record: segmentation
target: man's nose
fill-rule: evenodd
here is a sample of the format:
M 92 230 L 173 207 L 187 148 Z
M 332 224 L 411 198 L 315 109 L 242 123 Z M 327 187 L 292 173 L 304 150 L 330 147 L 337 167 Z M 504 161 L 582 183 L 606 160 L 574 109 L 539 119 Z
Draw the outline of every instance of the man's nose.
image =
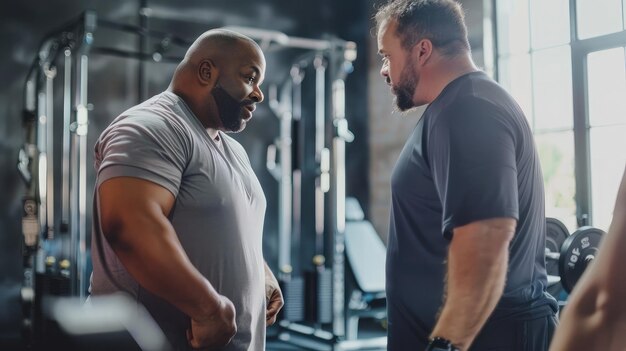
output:
M 250 98 L 257 103 L 259 103 L 263 101 L 264 99 L 264 95 L 260 89 L 258 88 L 257 88 L 251 93 Z
M 388 76 L 389 75 L 388 71 L 388 67 L 385 65 L 381 66 L 380 75 L 388 80 L 389 79 Z

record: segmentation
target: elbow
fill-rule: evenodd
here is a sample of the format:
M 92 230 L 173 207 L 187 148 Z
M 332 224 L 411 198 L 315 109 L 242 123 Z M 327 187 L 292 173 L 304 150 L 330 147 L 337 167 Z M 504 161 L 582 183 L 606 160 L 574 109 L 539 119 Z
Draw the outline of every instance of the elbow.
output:
M 626 322 L 626 315 L 624 312 L 626 308 L 626 302 L 623 294 L 618 294 L 617 291 L 610 289 L 599 289 L 596 297 L 595 310 L 595 314 L 602 320 L 606 322 L 606 325 L 615 325 L 619 324 L 624 325 Z
M 575 289 L 564 311 L 563 319 L 572 318 L 579 320 L 583 320 L 595 323 L 599 323 L 599 325 L 614 325 L 617 323 L 623 323 L 626 318 L 623 312 L 625 307 L 624 296 L 611 289 L 610 284 L 603 284 L 599 279 L 591 279 L 586 281 Z
M 103 236 L 114 251 L 124 250 L 125 251 L 129 250 L 132 246 L 128 233 L 128 225 L 125 224 L 124 220 L 118 219 L 120 220 L 110 220 L 102 221 L 101 230 Z

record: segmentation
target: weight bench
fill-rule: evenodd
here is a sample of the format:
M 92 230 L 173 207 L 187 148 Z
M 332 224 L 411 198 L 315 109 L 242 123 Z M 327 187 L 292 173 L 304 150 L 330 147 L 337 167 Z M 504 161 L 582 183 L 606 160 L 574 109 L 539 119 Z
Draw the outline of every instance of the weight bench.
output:
M 354 340 L 358 338 L 359 319 L 363 317 L 382 319 L 386 318 L 385 267 L 386 247 L 369 221 L 359 220 L 355 221 L 347 221 L 345 229 L 345 246 L 348 265 L 353 274 L 355 285 L 349 292 L 349 298 L 347 312 L 347 327 L 346 336 L 347 340 Z

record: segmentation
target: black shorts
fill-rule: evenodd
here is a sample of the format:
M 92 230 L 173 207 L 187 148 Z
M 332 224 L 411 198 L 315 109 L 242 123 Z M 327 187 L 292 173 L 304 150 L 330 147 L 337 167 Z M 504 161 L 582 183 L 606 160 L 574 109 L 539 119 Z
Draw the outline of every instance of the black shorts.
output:
M 555 315 L 550 315 L 536 319 L 523 320 L 499 321 L 487 324 L 479 334 L 472 344 L 470 351 L 547 351 L 558 322 Z

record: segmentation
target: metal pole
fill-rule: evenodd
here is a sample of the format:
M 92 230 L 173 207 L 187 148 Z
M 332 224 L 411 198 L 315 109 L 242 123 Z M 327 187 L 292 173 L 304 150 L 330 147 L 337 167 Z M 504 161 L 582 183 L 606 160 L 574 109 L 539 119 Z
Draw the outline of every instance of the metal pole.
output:
M 345 211 L 345 141 L 342 136 L 337 133 L 333 138 L 332 156 L 333 162 L 331 169 L 333 184 L 331 195 L 331 202 L 334 240 L 333 271 L 333 331 L 336 336 L 345 336 L 345 295 L 344 249 Z M 346 123 L 345 116 L 345 87 L 343 79 L 336 79 L 332 84 L 332 101 L 333 121 L 334 125 L 338 130 L 341 125 Z
M 302 199 L 302 182 L 301 147 L 303 138 L 299 137 L 302 114 L 302 84 L 305 74 L 303 68 L 298 65 L 293 65 L 291 72 L 293 85 L 292 122 L 292 136 L 296 134 L 296 145 L 292 142 L 291 150 L 297 156 L 292 158 L 297 163 L 292 166 L 292 226 L 291 255 L 296 254 L 296 261 L 292 264 L 297 271 L 301 272 L 300 247 L 301 243 Z M 293 129 L 294 125 L 296 129 Z
M 139 17 L 139 24 L 140 28 L 139 35 L 139 53 L 143 54 L 147 52 L 148 38 L 147 31 L 148 33 L 148 18 L 150 11 L 148 7 L 147 0 L 140 0 Z M 145 77 L 146 66 L 144 60 L 139 60 L 138 75 L 138 94 L 137 98 L 139 103 L 143 102 L 147 98 L 147 93 Z
M 64 84 L 63 123 L 62 146 L 62 209 L 61 213 L 62 223 L 66 224 L 68 223 L 69 203 L 69 166 L 70 144 L 70 125 L 72 109 L 71 98 L 72 93 L 71 89 L 72 71 L 72 54 L 69 48 L 64 51 L 65 58 L 64 67 Z
M 61 232 L 67 233 L 69 231 L 70 236 L 69 241 L 69 250 L 64 250 L 64 252 L 69 252 L 70 272 L 70 277 L 77 277 L 77 266 L 76 268 L 78 238 L 71 232 L 69 227 L 71 214 L 70 209 L 70 201 L 71 173 L 70 164 L 71 132 L 70 127 L 72 111 L 72 77 L 73 61 L 71 49 L 67 47 L 64 51 L 64 70 L 63 111 L 62 146 L 62 184 L 61 188 L 62 194 L 61 221 L 60 228 Z M 77 295 L 78 286 L 76 278 L 71 280 L 71 289 L 72 295 Z
M 281 99 L 283 106 L 280 116 L 280 135 L 279 139 L 280 161 L 279 219 L 279 268 L 283 274 L 290 274 L 292 270 L 291 251 L 292 217 L 292 203 L 291 199 L 292 193 L 292 159 L 291 146 L 292 142 L 291 135 L 292 113 L 292 95 L 293 83 L 289 82 L 284 88 Z
M 55 235 L 54 196 L 54 110 L 54 79 L 56 76 L 56 68 L 51 66 L 51 62 L 44 64 L 44 72 L 46 84 L 45 89 L 45 115 L 43 123 L 45 123 L 45 133 L 46 143 L 45 141 L 46 159 L 46 216 L 47 232 L 46 236 L 47 240 L 53 240 Z
M 75 120 L 71 125 L 70 130 L 74 133 L 71 151 L 71 185 L 70 195 L 71 209 L 70 226 L 72 235 L 77 241 L 75 256 L 76 274 L 75 276 L 78 288 L 78 296 L 82 299 L 84 298 L 88 279 L 86 279 L 86 265 L 87 207 L 87 146 L 88 122 L 88 54 L 93 42 L 93 32 L 96 28 L 96 13 L 88 11 L 84 17 L 84 31 L 78 49 L 75 77 L 74 98 Z
M 88 121 L 87 96 L 88 60 L 87 54 L 81 54 L 77 79 L 77 93 L 76 118 L 76 132 L 78 171 L 77 169 L 78 183 L 77 195 L 78 199 L 78 245 L 77 276 L 80 299 L 84 298 L 85 291 L 86 249 L 86 241 L 87 229 L 86 225 L 87 193 L 87 143 Z
M 316 180 L 315 199 L 315 228 L 316 238 L 315 242 L 316 248 L 316 254 L 323 254 L 324 250 L 323 239 L 325 223 L 325 193 L 329 191 L 330 183 L 329 175 L 330 167 L 329 151 L 325 146 L 326 113 L 325 96 L 326 92 L 325 85 L 325 77 L 326 67 L 323 56 L 317 55 L 313 61 L 316 73 L 315 98 L 315 143 L 316 161 L 319 163 L 320 173 Z
M 343 337 L 345 333 L 345 239 L 344 235 L 345 229 L 345 199 L 346 195 L 345 152 L 345 143 L 353 141 L 354 137 L 348 128 L 348 124 L 345 115 L 345 77 L 352 69 L 352 63 L 356 58 L 356 44 L 349 42 L 343 50 L 331 53 L 332 72 L 335 79 L 332 84 L 332 102 L 331 100 L 333 126 L 335 132 L 332 139 L 332 160 L 331 177 L 332 181 L 331 194 L 331 205 L 333 244 L 333 305 L 333 331 L 336 336 Z M 343 57 L 337 57 L 339 53 Z
M 43 232 L 47 232 L 47 181 L 46 177 L 47 173 L 47 148 L 46 119 L 46 97 L 44 92 L 39 91 L 37 95 L 37 122 L 38 126 L 36 128 L 37 132 L 37 148 L 39 151 L 39 155 L 37 167 L 37 174 L 36 181 L 38 182 L 37 187 L 39 189 L 40 227 Z M 37 260 L 36 267 L 38 272 L 43 271 L 43 260 Z

